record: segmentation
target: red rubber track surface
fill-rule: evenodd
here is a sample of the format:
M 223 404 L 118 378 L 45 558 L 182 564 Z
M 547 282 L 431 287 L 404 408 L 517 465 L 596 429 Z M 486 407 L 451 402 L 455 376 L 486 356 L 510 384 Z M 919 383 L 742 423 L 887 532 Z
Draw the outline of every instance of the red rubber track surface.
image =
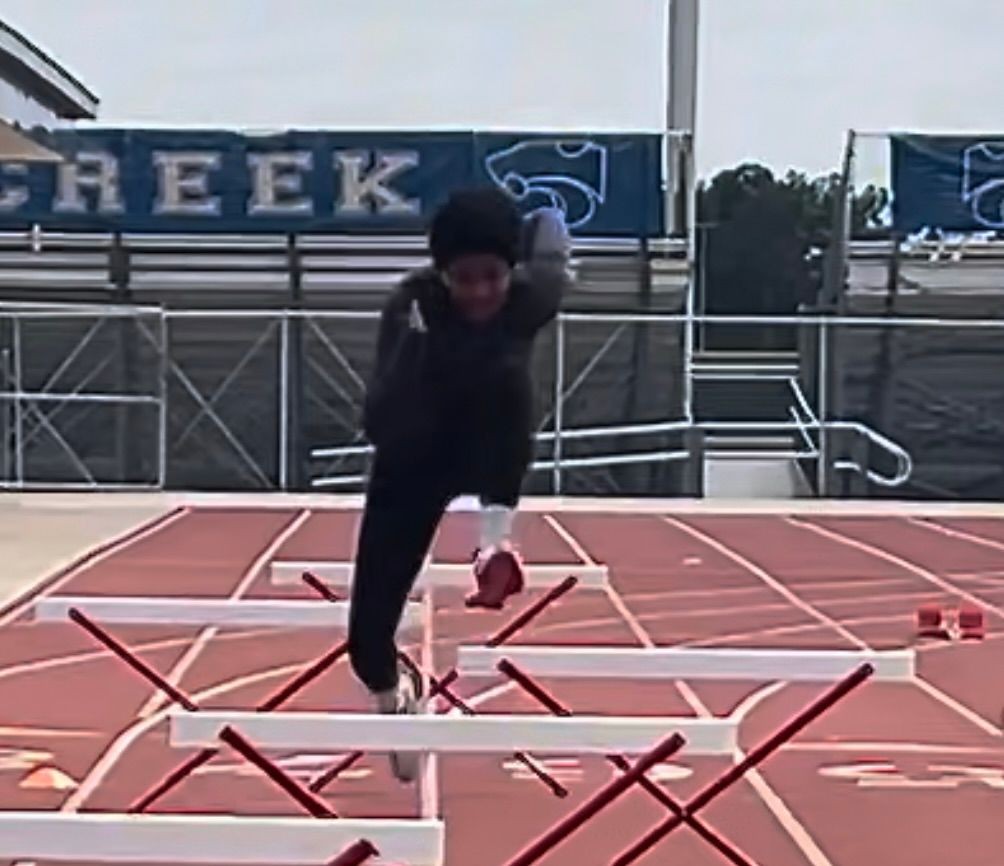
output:
M 519 515 L 516 532 L 530 563 L 576 563 L 585 555 L 612 567 L 613 594 L 573 590 L 518 636 L 514 643 L 879 648 L 913 645 L 913 613 L 922 602 L 957 606 L 960 592 L 980 599 L 988 613 L 988 637 L 980 642 L 919 642 L 917 683 L 866 683 L 699 814 L 761 866 L 945 866 L 999 866 L 1004 841 L 1004 744 L 1000 731 L 1004 681 L 1004 520 L 884 517 L 645 515 L 558 512 Z M 0 801 L 5 809 L 122 810 L 185 756 L 166 744 L 165 704 L 149 685 L 72 624 L 38 624 L 17 608 L 0 624 Z M 267 563 L 272 559 L 351 559 L 357 522 L 354 512 L 196 508 L 148 534 L 129 539 L 54 589 L 58 594 L 301 597 L 307 590 L 270 586 Z M 505 756 L 442 757 L 439 764 L 440 809 L 447 822 L 448 866 L 499 866 L 611 778 L 612 767 L 596 757 L 548 764 L 572 794 L 562 801 Z M 312 631 L 115 627 L 112 632 L 206 707 L 250 708 L 296 670 L 341 637 Z M 607 714 L 741 715 L 741 747 L 750 749 L 822 691 L 825 685 L 756 682 L 614 683 L 562 680 L 543 683 L 574 711 Z M 153 811 L 298 815 L 297 806 L 227 749 L 158 804 Z M 546 866 L 602 866 L 666 815 L 646 793 L 634 790 L 541 861 Z M 392 781 L 383 756 L 368 757 L 330 786 L 324 796 L 341 816 L 416 816 L 416 790 Z M 467 611 L 460 592 L 435 591 L 435 672 L 450 669 L 458 642 L 480 643 L 533 594 L 501 614 Z M 344 660 L 287 706 L 291 709 L 369 709 Z M 728 758 L 679 758 L 654 775 L 676 799 L 685 800 L 727 767 Z M 637 863 L 700 866 L 725 862 L 688 829 L 681 827 Z M 540 709 L 502 678 L 459 682 L 455 689 L 487 712 Z M 468 561 L 477 527 L 470 515 L 450 514 L 435 544 L 436 561 Z M 72 790 L 24 788 L 25 775 L 51 764 L 80 783 Z M 304 782 L 335 761 L 333 755 L 283 755 L 279 763 Z

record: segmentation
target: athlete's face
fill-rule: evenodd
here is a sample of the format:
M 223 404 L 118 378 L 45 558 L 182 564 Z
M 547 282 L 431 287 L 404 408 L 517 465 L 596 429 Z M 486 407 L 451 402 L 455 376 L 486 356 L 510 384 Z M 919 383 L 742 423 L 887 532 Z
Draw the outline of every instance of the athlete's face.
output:
M 490 254 L 475 254 L 461 257 L 452 262 L 443 275 L 453 301 L 465 317 L 474 322 L 484 322 L 495 316 L 502 309 L 508 294 L 511 276 L 511 269 L 505 260 Z

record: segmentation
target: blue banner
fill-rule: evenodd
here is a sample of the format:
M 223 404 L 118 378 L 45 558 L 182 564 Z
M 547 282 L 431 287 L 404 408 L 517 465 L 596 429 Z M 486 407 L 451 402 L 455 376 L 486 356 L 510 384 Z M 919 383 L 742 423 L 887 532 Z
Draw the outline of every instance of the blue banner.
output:
M 1004 136 L 941 136 L 899 135 L 892 138 L 892 163 L 893 223 L 897 230 L 910 233 L 927 228 L 955 232 L 988 232 L 1004 229 Z
M 658 236 L 664 232 L 661 143 L 658 135 L 503 134 L 292 131 L 263 135 L 218 131 L 135 129 L 77 129 L 32 133 L 39 141 L 68 157 L 63 165 L 0 163 L 0 230 L 23 229 L 37 223 L 42 229 L 141 232 L 389 233 L 423 231 L 434 208 L 455 188 L 492 183 L 509 191 L 526 213 L 543 205 L 562 207 L 575 234 L 597 236 Z

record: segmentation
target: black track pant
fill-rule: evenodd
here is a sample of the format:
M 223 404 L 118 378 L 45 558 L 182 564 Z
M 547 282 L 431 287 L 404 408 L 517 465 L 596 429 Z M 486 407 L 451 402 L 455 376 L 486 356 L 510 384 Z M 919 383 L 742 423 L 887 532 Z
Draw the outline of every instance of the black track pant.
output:
M 358 538 L 349 623 L 349 654 L 354 673 L 371 692 L 391 690 L 397 682 L 396 633 L 408 597 L 448 504 L 459 495 L 477 495 L 484 504 L 498 504 L 515 508 L 532 454 L 531 427 L 531 383 L 523 376 L 512 376 L 477 406 L 453 417 L 437 433 L 389 450 L 377 447 Z

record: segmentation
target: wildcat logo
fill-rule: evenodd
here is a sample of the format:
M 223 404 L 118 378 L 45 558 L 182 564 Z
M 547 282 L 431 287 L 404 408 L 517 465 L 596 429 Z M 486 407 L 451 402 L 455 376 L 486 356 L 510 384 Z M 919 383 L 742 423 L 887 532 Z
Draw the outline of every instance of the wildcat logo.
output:
M 969 207 L 976 222 L 989 229 L 997 229 L 1004 228 L 1004 141 L 978 143 L 965 149 L 962 156 L 962 181 L 961 200 Z
M 535 139 L 520 142 L 489 155 L 485 158 L 485 168 L 492 182 L 506 191 L 529 213 L 549 206 L 561 210 L 570 229 L 583 227 L 591 221 L 607 198 L 609 153 L 607 148 L 594 142 L 550 139 Z

